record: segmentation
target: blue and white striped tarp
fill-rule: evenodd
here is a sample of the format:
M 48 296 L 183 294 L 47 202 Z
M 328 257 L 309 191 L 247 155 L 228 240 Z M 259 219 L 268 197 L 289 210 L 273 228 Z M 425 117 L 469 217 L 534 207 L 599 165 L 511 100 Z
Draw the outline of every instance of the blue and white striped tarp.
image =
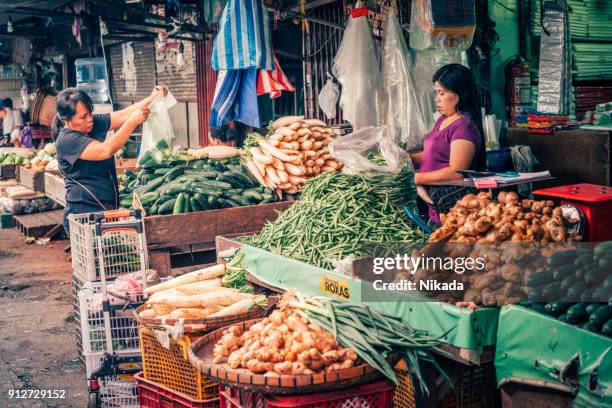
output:
M 262 0 L 228 0 L 219 22 L 219 30 L 214 44 L 212 60 L 212 66 L 214 70 L 230 70 L 252 68 L 256 68 L 268 70 L 273 70 L 274 66 L 269 14 L 264 5 Z

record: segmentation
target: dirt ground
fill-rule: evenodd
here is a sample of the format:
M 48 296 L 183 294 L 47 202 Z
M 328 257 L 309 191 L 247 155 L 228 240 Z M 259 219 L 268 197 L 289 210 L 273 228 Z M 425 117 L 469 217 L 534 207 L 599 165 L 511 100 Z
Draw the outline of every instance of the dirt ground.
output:
M 0 229 L 0 408 L 59 407 L 83 407 L 87 405 L 87 387 L 86 374 L 78 362 L 75 335 L 75 326 L 72 315 L 73 311 L 71 296 L 71 266 L 68 256 L 64 251 L 69 241 L 53 241 L 46 245 L 27 245 L 16 229 Z M 10 390 L 65 390 L 65 399 L 10 399 Z

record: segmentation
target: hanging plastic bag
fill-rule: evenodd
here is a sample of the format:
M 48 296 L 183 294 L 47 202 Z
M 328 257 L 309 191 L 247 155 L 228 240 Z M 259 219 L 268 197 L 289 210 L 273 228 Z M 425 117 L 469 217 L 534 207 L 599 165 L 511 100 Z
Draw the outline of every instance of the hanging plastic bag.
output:
M 173 106 L 178 102 L 176 100 L 169 91 L 165 97 L 161 93 L 150 103 L 149 108 L 150 112 L 148 118 L 143 124 L 143 128 L 141 144 L 138 159 L 138 164 L 143 164 L 143 158 L 152 155 L 147 153 L 151 152 L 154 158 L 164 156 L 154 153 L 158 145 L 164 146 L 165 149 L 171 146 L 175 137 L 174 132 L 168 111 Z
M 408 167 L 412 170 L 412 163 L 409 154 L 397 145 L 394 139 L 389 133 L 387 125 L 378 127 L 367 127 L 337 139 L 329 144 L 330 155 L 337 159 L 341 160 L 344 164 L 343 172 L 350 174 L 354 174 L 371 172 L 376 173 L 397 173 Z M 380 154 L 384 160 L 386 164 L 377 164 L 367 158 L 368 153 Z
M 411 72 L 412 68 L 409 51 L 397 18 L 393 12 L 389 11 L 385 32 L 385 38 L 383 46 L 383 75 L 386 93 L 385 114 L 384 121 L 389 128 L 389 132 L 392 138 L 403 141 L 405 150 L 411 150 L 421 146 L 427 130 L 424 114 L 418 101 Z
M 352 124 L 354 131 L 368 126 L 377 126 L 379 122 L 378 108 L 381 101 L 381 90 L 382 80 L 376 49 L 368 19 L 368 10 L 364 7 L 358 7 L 353 10 L 346 27 L 338 52 L 335 57 L 332 72 L 342 86 L 342 91 L 340 99 L 340 106 L 343 112 L 343 118 Z
M 337 85 L 330 76 L 325 85 L 324 85 L 318 96 L 318 100 L 319 106 L 328 119 L 332 119 L 336 117 L 336 106 L 340 95 L 340 91 Z

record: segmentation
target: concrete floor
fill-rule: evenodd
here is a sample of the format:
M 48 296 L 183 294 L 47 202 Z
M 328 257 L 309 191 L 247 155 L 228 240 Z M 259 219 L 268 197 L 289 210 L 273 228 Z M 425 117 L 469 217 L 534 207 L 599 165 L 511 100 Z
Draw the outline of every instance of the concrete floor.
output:
M 47 245 L 27 245 L 16 229 L 0 229 L 0 408 L 59 407 L 86 407 L 88 398 L 86 375 L 78 362 L 75 335 L 75 326 L 72 315 L 73 311 L 71 296 L 71 266 L 68 256 L 64 251 L 69 241 L 53 241 Z M 9 390 L 65 390 L 65 399 L 9 399 Z

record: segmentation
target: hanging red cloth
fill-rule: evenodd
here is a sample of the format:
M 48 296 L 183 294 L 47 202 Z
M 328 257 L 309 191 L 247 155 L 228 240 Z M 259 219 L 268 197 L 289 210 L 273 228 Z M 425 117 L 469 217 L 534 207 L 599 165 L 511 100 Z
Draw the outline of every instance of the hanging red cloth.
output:
M 295 88 L 291 83 L 281 68 L 275 55 L 274 56 L 274 70 L 270 71 L 264 70 L 259 70 L 257 85 L 257 94 L 259 95 L 270 94 L 270 98 L 272 99 L 280 97 L 282 91 L 294 92 Z

